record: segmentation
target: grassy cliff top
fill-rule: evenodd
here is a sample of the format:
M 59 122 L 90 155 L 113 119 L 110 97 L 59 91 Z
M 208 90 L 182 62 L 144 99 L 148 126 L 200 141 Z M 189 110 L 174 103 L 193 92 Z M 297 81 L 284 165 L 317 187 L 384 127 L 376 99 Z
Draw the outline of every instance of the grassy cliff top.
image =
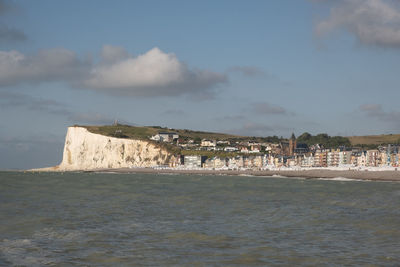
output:
M 168 132 L 175 133 L 179 134 L 180 138 L 185 139 L 215 139 L 219 140 L 240 139 L 249 139 L 249 137 L 244 137 L 240 136 L 221 133 L 206 132 L 200 131 L 196 131 L 184 129 L 177 129 L 165 128 L 157 126 L 135 126 L 123 125 L 117 124 L 119 125 L 103 126 L 79 126 L 86 128 L 90 132 L 107 136 L 114 137 L 130 138 L 131 139 L 148 140 L 151 136 L 155 135 L 160 132 Z
M 107 136 L 143 140 L 149 140 L 150 137 L 160 132 L 170 132 L 179 134 L 181 140 L 190 140 L 188 139 L 197 140 L 205 139 L 218 140 L 241 141 L 249 141 L 278 143 L 280 141 L 286 141 L 287 139 L 275 137 L 257 137 L 241 136 L 229 134 L 209 132 L 189 130 L 187 129 L 174 129 L 156 126 L 134 126 L 118 124 L 119 125 L 99 126 L 79 126 L 85 128 L 90 132 Z M 352 146 L 363 145 L 375 146 L 383 144 L 393 144 L 400 143 L 400 134 L 391 134 L 387 135 L 352 136 L 347 137 Z
M 361 144 L 370 145 L 393 144 L 400 143 L 400 134 L 391 134 L 387 135 L 378 135 L 358 136 L 352 136 L 348 137 L 352 145 L 357 145 Z

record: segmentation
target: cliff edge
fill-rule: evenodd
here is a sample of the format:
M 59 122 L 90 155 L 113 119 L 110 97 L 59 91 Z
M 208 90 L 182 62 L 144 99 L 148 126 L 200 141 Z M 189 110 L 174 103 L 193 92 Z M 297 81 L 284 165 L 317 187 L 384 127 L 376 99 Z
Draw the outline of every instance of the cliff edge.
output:
M 69 127 L 67 133 L 64 148 L 62 161 L 60 165 L 49 168 L 37 169 L 44 171 L 65 171 L 88 170 L 112 168 L 147 167 L 152 167 L 160 165 L 167 165 L 175 160 L 174 156 L 166 150 L 149 141 L 128 139 L 111 137 L 106 136 L 89 132 L 85 127 Z

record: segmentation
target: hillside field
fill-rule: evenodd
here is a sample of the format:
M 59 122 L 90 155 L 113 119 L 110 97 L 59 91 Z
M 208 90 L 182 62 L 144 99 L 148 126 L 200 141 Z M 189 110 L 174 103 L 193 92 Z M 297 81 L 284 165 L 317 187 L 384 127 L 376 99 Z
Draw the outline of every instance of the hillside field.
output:
M 348 138 L 353 146 L 362 144 L 369 145 L 392 144 L 399 143 L 400 143 L 400 134 L 391 134 L 387 135 L 379 135 L 359 136 L 352 136 L 348 137 Z
M 144 140 L 148 140 L 152 136 L 160 132 L 173 132 L 178 133 L 181 139 L 186 140 L 190 139 L 198 141 L 202 139 L 239 141 L 246 141 L 250 140 L 258 142 L 267 142 L 276 143 L 280 141 L 288 141 L 284 138 L 272 137 L 255 137 L 241 136 L 229 134 L 181 129 L 174 129 L 156 126 L 134 126 L 117 124 L 119 125 L 101 126 L 81 126 L 88 129 L 90 132 L 100 134 L 107 136 Z M 384 144 L 400 144 L 400 134 L 390 134 L 388 135 L 351 136 L 347 137 L 349 139 L 352 146 L 362 145 L 373 146 Z

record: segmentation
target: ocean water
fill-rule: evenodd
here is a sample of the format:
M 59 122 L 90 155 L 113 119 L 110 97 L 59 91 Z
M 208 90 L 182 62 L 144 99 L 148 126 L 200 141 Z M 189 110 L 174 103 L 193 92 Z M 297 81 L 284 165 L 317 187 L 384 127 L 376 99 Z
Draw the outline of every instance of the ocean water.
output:
M 360 265 L 377 266 L 400 266 L 400 183 L 388 182 L 369 182 L 338 180 L 332 181 L 258 177 L 137 174 L 75 173 L 42 173 L 0 172 L 0 266 L 226 266 L 319 266 L 323 265 L 338 266 Z

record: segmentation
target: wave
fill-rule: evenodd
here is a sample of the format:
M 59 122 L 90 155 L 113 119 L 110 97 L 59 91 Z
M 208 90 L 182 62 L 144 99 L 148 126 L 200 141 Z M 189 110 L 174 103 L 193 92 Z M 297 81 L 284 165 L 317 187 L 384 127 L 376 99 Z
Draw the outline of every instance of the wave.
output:
M 368 181 L 370 180 L 360 179 L 349 178 L 343 177 L 336 177 L 332 178 L 318 178 L 318 180 L 323 180 L 338 181 Z

